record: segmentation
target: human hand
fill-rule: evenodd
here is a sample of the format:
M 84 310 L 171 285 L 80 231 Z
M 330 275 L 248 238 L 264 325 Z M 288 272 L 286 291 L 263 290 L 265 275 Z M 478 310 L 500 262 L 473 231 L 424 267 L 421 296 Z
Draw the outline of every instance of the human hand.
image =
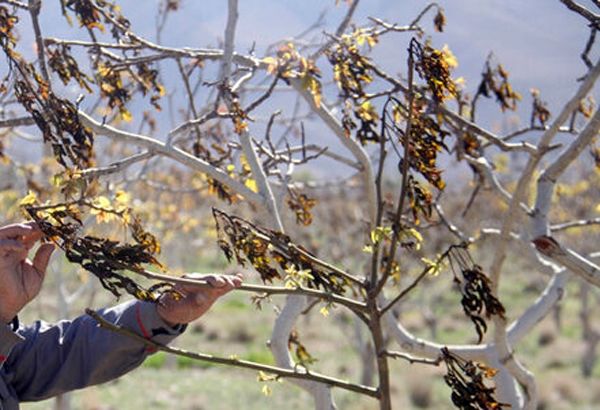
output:
M 8 323 L 23 307 L 37 296 L 41 288 L 52 252 L 55 248 L 53 244 L 42 244 L 38 249 L 32 261 L 27 258 L 30 250 L 43 235 L 35 223 L 11 224 L 0 228 L 0 323 Z
M 207 281 L 210 286 L 177 285 L 173 288 L 183 296 L 178 301 L 173 294 L 167 293 L 162 295 L 157 306 L 157 311 L 159 315 L 168 325 L 173 326 L 180 324 L 187 324 L 197 319 L 209 310 L 213 303 L 220 297 L 242 284 L 243 275 L 239 273 L 235 275 L 195 274 L 188 274 L 183 277 L 193 279 L 201 279 Z

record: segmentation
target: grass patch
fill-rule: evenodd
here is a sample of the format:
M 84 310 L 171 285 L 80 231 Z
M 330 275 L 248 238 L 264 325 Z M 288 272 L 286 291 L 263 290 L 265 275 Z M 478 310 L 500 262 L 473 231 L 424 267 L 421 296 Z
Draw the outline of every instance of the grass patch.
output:
M 275 363 L 272 355 L 269 351 L 265 350 L 256 350 L 252 349 L 245 354 L 241 356 L 242 359 L 259 363 L 270 365 L 274 365 Z
M 160 369 L 165 365 L 167 358 L 167 354 L 164 352 L 158 352 L 154 354 L 149 356 L 144 362 L 142 366 L 148 368 L 156 369 Z
M 178 356 L 176 362 L 178 369 L 187 369 L 194 368 L 207 369 L 215 366 L 215 364 L 206 361 L 196 360 L 188 357 L 182 356 Z

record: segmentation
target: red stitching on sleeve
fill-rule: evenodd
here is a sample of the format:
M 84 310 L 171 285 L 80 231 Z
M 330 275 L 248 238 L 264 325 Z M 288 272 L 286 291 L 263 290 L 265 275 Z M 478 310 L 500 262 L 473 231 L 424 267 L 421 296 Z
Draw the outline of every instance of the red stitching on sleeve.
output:
M 141 311 L 139 303 L 136 307 L 136 320 L 144 338 L 149 339 L 150 339 L 150 336 L 143 323 L 141 317 Z
M 0 356 L 0 363 L 4 363 L 7 359 L 7 356 L 1 355 Z
M 141 309 L 139 303 L 136 307 L 136 321 L 139 327 L 144 338 L 149 339 L 150 341 L 151 337 L 149 333 L 143 323 L 141 316 Z M 146 351 L 150 353 L 155 353 L 156 349 L 150 346 L 146 346 Z

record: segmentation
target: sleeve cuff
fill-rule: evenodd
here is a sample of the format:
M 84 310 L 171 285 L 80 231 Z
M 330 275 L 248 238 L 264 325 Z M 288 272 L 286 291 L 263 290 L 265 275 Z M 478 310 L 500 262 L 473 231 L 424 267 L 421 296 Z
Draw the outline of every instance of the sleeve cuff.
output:
M 137 331 L 139 331 L 144 337 L 160 344 L 167 344 L 182 333 L 184 332 L 187 327 L 186 325 L 178 325 L 174 327 L 169 326 L 159 315 L 156 308 L 156 304 L 138 301 L 135 304 L 135 310 L 136 320 L 138 327 Z

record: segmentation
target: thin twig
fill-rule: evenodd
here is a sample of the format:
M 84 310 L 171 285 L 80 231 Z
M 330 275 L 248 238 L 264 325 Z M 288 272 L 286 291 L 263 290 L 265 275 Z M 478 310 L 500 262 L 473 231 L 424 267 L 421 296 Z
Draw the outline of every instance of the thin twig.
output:
M 238 0 L 228 0 L 228 16 L 224 39 L 225 40 L 224 47 L 224 52 L 221 75 L 220 77 L 222 82 L 228 81 L 231 74 L 231 68 L 234 48 L 235 34 L 238 16 Z
M 600 15 L 592 12 L 583 6 L 579 4 L 572 0 L 560 0 L 566 7 L 580 15 L 589 21 L 594 27 L 599 28 Z
M 51 85 L 50 77 L 47 70 L 44 52 L 44 43 L 42 39 L 42 35 L 38 17 L 41 9 L 42 1 L 40 0 L 29 0 L 29 10 L 35 35 L 36 46 L 37 48 L 38 62 L 42 75 L 44 79 L 49 86 Z
M 241 359 L 220 357 L 202 353 L 196 353 L 177 348 L 171 347 L 157 343 L 123 327 L 110 323 L 94 310 L 86 309 L 86 313 L 91 317 L 98 322 L 101 327 L 116 333 L 126 336 L 154 349 L 179 356 L 190 358 L 196 360 L 255 370 L 277 375 L 282 378 L 292 378 L 316 381 L 332 386 L 377 398 L 378 396 L 378 389 L 369 386 L 365 386 L 338 379 L 313 372 L 306 368 L 298 365 L 294 370 L 290 370 L 274 366 L 266 365 Z
M 250 104 L 248 106 L 244 111 L 248 114 L 269 98 L 274 90 L 279 80 L 279 76 L 276 76 L 270 85 L 266 92 L 253 102 Z
M 87 178 L 91 178 L 108 175 L 120 172 L 132 165 L 150 158 L 156 155 L 150 151 L 146 151 L 131 156 L 115 162 L 106 167 L 90 168 L 80 171 L 81 175 Z
M 35 124 L 33 117 L 20 117 L 16 118 L 12 118 L 0 120 L 0 128 L 11 128 L 31 125 Z
M 417 363 L 430 365 L 437 366 L 440 364 L 442 359 L 441 356 L 436 359 L 431 359 L 416 357 L 403 352 L 393 351 L 387 351 L 383 353 L 389 357 L 395 359 L 402 359 L 407 361 L 411 364 Z
M 593 66 L 593 64 L 589 57 L 589 54 L 595 42 L 597 30 L 598 30 L 597 27 L 591 27 L 589 37 L 583 52 L 582 51 L 581 57 L 588 69 L 591 69 Z
M 409 46 L 408 69 L 408 101 L 406 125 L 404 132 L 404 137 L 402 165 L 402 180 L 400 190 L 400 194 L 396 211 L 393 222 L 393 234 L 389 250 L 388 260 L 385 271 L 374 290 L 374 295 L 377 295 L 384 287 L 391 273 L 395 258 L 397 246 L 401 231 L 400 222 L 408 190 L 409 167 L 411 159 L 409 150 L 411 137 L 413 117 L 413 111 L 415 96 L 414 89 L 414 58 L 411 41 L 411 46 Z
M 354 0 L 350 6 L 344 18 L 340 23 L 337 28 L 334 37 L 330 37 L 328 41 L 324 44 L 315 52 L 308 58 L 314 61 L 318 59 L 324 52 L 330 48 L 332 44 L 336 41 L 335 38 L 341 37 L 347 28 L 351 21 L 360 0 Z
M 243 284 L 235 290 L 273 295 L 280 294 L 299 294 L 318 298 L 325 301 L 336 303 L 347 307 L 356 312 L 363 312 L 367 309 L 365 304 L 348 298 L 331 293 L 324 292 L 319 290 L 307 288 L 300 286 L 292 288 L 267 286 L 248 284 Z M 200 287 L 212 287 L 207 281 L 200 279 L 195 279 L 178 277 L 162 274 L 155 273 L 147 270 L 133 272 L 149 279 L 161 281 L 175 284 L 199 286 Z
M 29 6 L 22 2 L 15 0 L 0 0 L 0 3 L 8 4 L 15 7 L 25 10 L 29 10 Z
M 600 225 L 600 218 L 594 218 L 592 219 L 584 220 L 580 220 L 567 222 L 560 224 L 551 225 L 550 230 L 554 232 L 573 228 L 582 227 L 593 225 Z

